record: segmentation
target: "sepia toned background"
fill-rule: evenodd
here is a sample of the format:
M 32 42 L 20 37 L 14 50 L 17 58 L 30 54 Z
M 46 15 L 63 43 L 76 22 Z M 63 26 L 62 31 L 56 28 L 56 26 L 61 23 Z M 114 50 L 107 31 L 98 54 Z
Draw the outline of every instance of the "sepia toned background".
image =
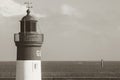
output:
M 110 60 L 119 61 L 120 59 L 120 0 L 31 0 L 33 8 L 31 10 L 31 14 L 33 14 L 38 20 L 38 28 L 40 32 L 44 33 L 45 38 L 44 43 L 42 49 L 42 60 L 53 61 L 61 61 L 68 60 L 72 61 L 87 60 L 101 60 L 99 59 Z M 24 3 L 24 2 L 29 0 L 0 0 L 0 60 L 3 61 L 15 61 L 16 59 L 16 47 L 14 43 L 14 33 L 18 33 L 19 29 L 19 22 L 24 15 L 26 15 L 26 7 Z

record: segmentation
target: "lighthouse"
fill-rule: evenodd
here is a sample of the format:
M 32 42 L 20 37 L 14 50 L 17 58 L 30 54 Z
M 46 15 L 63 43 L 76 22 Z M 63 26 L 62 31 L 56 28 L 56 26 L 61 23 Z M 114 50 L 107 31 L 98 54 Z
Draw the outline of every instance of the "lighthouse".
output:
M 43 34 L 38 32 L 37 29 L 37 21 L 35 17 L 31 15 L 30 10 L 30 8 L 28 8 L 26 12 L 28 13 L 20 20 L 20 32 L 16 34 L 14 34 L 14 38 L 15 44 L 17 47 L 17 54 L 16 69 L 16 80 L 41 80 L 41 48 L 43 41 Z

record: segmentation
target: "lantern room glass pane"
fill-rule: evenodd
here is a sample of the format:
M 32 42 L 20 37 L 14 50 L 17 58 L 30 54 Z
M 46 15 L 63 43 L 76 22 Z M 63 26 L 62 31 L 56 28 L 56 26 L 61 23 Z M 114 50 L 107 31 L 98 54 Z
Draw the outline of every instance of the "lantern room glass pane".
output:
M 21 32 L 36 32 L 36 21 L 21 21 Z
M 20 28 L 21 32 L 24 32 L 24 22 L 21 22 L 21 30 Z
M 30 21 L 26 21 L 26 25 L 25 23 L 26 27 L 25 25 L 26 28 L 26 32 L 30 32 Z
M 31 31 L 35 32 L 36 30 L 36 24 L 37 23 L 33 22 L 31 24 Z

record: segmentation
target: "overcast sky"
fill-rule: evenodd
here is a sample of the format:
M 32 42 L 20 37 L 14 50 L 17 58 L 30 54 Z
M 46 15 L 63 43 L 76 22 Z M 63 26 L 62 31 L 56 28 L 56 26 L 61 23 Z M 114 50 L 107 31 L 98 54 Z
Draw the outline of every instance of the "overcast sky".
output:
M 33 2 L 32 14 L 37 17 L 38 20 L 39 18 L 38 25 L 38 30 L 43 32 L 45 36 L 45 40 L 42 49 L 42 60 L 71 60 L 75 61 L 82 60 L 98 60 L 102 59 L 107 60 L 119 60 L 120 62 L 120 0 L 31 0 L 32 4 Z M 15 61 L 16 59 L 16 47 L 14 43 L 14 33 L 18 33 L 19 31 L 19 22 L 24 15 L 26 15 L 26 7 L 24 4 L 24 2 L 29 0 L 0 0 L 0 52 L 0 60 L 3 61 Z

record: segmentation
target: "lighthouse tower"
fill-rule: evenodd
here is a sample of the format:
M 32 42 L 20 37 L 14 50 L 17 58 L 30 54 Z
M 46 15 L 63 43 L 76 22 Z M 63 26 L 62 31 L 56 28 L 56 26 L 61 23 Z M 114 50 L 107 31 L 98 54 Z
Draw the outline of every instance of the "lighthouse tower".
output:
M 20 22 L 20 32 L 14 35 L 14 40 L 17 47 L 17 54 L 16 69 L 16 80 L 41 80 L 41 48 L 43 41 L 43 34 L 37 32 L 37 26 L 36 28 L 37 19 L 36 21 L 35 17 L 31 16 L 30 11 L 30 10 L 28 7 L 27 14 L 27 15 L 22 18 Z

